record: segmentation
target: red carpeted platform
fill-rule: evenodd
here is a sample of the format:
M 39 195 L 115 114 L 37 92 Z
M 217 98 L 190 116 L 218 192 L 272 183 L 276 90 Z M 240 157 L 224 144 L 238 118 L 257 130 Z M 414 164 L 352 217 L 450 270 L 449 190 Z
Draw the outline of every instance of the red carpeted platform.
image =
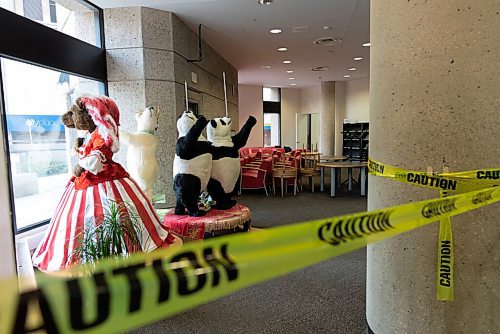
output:
M 208 236 L 211 236 L 239 231 L 246 231 L 250 228 L 251 216 L 249 208 L 237 203 L 234 207 L 228 210 L 221 210 L 211 209 L 205 216 L 199 217 L 191 217 L 187 215 L 174 215 L 174 209 L 170 209 L 164 216 L 164 225 L 168 228 L 175 234 L 181 237 L 184 241 L 204 239 Z

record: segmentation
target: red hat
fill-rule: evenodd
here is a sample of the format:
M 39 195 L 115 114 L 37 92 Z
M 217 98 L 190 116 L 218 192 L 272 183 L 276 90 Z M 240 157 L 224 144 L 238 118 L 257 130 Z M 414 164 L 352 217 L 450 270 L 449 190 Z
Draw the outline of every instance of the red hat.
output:
M 113 152 L 117 152 L 119 149 L 118 131 L 119 121 L 119 110 L 115 102 L 110 98 L 106 96 L 84 96 L 79 98 L 79 101 L 82 107 L 84 107 L 91 116 L 97 127 L 98 131 L 103 138 L 106 144 L 110 146 Z

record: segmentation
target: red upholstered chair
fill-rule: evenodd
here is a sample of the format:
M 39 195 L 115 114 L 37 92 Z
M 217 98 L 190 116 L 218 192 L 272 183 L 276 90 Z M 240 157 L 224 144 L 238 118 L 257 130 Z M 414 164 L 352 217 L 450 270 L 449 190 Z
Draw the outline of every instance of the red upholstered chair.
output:
M 265 159 L 261 161 L 258 167 L 250 165 L 241 166 L 240 189 L 240 195 L 242 189 L 265 189 L 266 196 L 268 196 L 267 187 L 269 183 L 271 172 L 272 167 L 272 163 L 271 159 Z

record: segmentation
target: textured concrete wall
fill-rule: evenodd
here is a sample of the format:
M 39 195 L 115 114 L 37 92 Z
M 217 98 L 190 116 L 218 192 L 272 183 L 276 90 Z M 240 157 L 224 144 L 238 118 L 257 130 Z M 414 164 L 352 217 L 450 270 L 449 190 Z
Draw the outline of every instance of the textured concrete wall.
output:
M 233 130 L 238 130 L 239 119 L 238 116 L 238 74 L 236 69 L 219 55 L 209 46 L 202 41 L 203 59 L 201 62 L 188 62 L 187 60 L 198 59 L 198 35 L 176 16 L 172 14 L 173 41 L 175 77 L 175 81 L 183 84 L 185 80 L 188 82 L 189 89 L 199 96 L 191 101 L 199 103 L 199 112 L 208 118 L 221 117 L 225 117 L 223 75 L 224 71 L 226 74 L 226 85 L 228 104 L 228 112 L 233 121 Z M 175 97 L 184 101 L 184 88 L 182 88 Z M 190 79 L 193 71 L 198 79 L 196 84 Z M 177 110 L 177 115 L 180 115 L 184 109 L 184 102 L 182 108 Z M 187 95 L 191 98 L 191 92 Z M 204 33 L 202 29 L 202 37 Z
M 319 150 L 322 154 L 329 155 L 333 155 L 335 147 L 335 82 L 333 81 L 321 82 L 321 98 L 320 121 L 320 133 Z
M 500 3 L 496 1 L 386 1 L 371 2 L 370 154 L 374 159 L 404 168 L 425 171 L 429 165 L 435 171 L 441 171 L 445 163 L 453 172 L 500 166 L 500 156 L 496 139 L 500 134 L 500 75 L 500 40 L 498 32 L 500 25 Z M 436 282 L 438 223 L 369 247 L 367 259 L 367 320 L 374 333 L 495 333 L 500 329 L 500 267 L 499 226 L 500 206 L 497 204 L 452 218 L 455 247 L 455 302 L 436 302 Z M 427 191 L 389 180 L 370 176 L 369 181 L 368 208 L 374 209 L 438 196 L 437 191 Z
M 185 108 L 184 80 L 187 80 L 190 88 L 188 95 L 190 100 L 198 103 L 200 112 L 209 118 L 224 115 L 222 71 L 226 71 L 228 86 L 229 114 L 234 120 L 233 124 L 238 124 L 238 107 L 237 88 L 233 96 L 231 86 L 237 84 L 237 71 L 220 56 L 203 42 L 204 61 L 200 63 L 188 63 L 186 59 L 195 58 L 198 54 L 198 42 L 197 35 L 172 13 L 143 7 L 105 9 L 105 29 L 107 56 L 109 95 L 116 100 L 121 111 L 121 125 L 124 130 L 135 131 L 136 125 L 134 117 L 136 112 L 142 110 L 147 106 L 160 107 L 159 129 L 156 133 L 160 141 L 158 157 L 161 169 L 161 175 L 154 189 L 156 194 L 165 194 L 167 207 L 176 204 L 172 188 L 172 167 L 177 136 L 176 123 L 177 117 Z M 126 145 L 122 144 L 120 152 L 114 158 L 126 166 Z M 191 72 L 198 73 L 198 84 L 191 83 Z

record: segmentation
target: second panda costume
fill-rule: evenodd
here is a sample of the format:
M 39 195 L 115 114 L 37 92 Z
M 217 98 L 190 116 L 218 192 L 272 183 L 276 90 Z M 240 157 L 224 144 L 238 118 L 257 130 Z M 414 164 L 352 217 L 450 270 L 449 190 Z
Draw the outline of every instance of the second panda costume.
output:
M 212 119 L 207 126 L 207 138 L 212 147 L 212 167 L 211 176 L 207 188 L 209 194 L 214 199 L 216 203 L 214 207 L 221 210 L 229 209 L 235 205 L 237 201 L 230 199 L 240 173 L 240 168 L 239 149 L 245 146 L 252 128 L 258 121 L 251 115 L 241 129 L 239 133 L 233 136 L 230 135 L 230 129 L 231 119 L 227 117 Z

